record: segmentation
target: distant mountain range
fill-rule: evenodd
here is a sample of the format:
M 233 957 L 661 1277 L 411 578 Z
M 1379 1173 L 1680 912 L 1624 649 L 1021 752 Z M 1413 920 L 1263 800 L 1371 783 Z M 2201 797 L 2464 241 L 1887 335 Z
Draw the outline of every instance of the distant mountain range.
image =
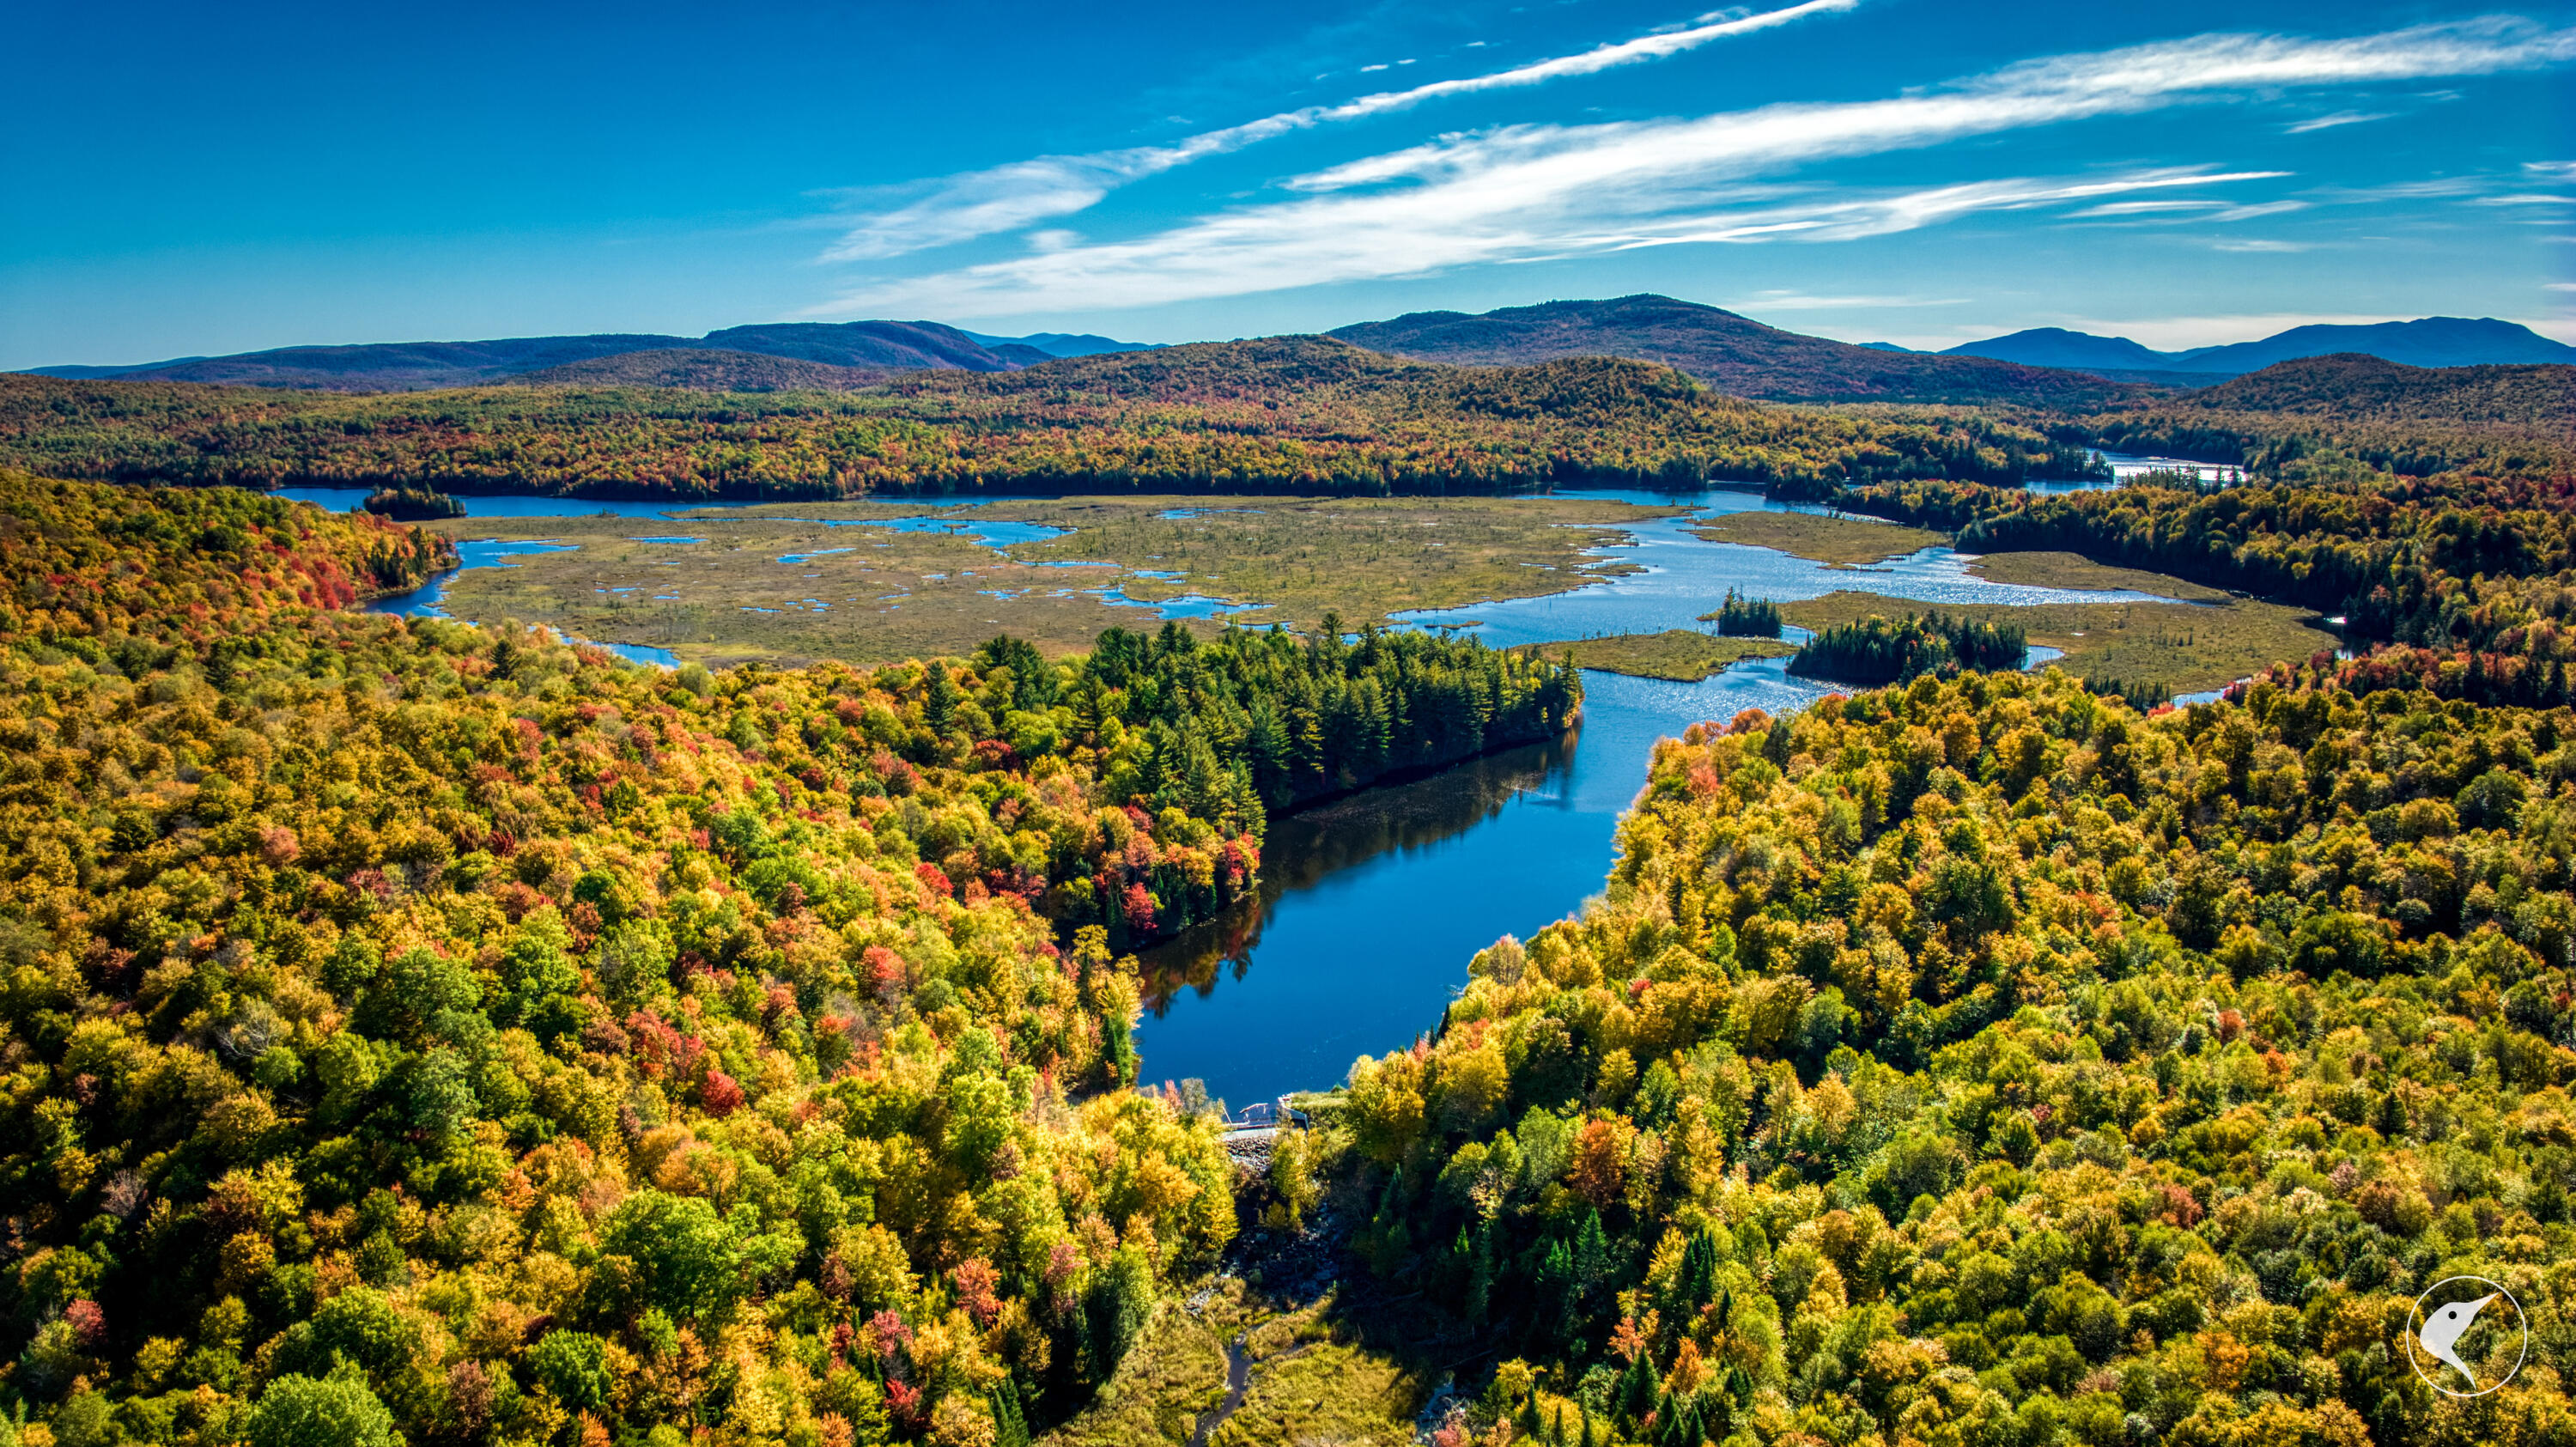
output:
M 1020 337 L 995 336 L 968 331 L 964 334 L 980 343 L 994 347 L 1015 344 L 1038 350 L 1056 358 L 1062 358 L 1158 349 L 1162 344 L 1125 342 L 1094 334 L 1038 333 Z
M 782 323 L 726 328 L 696 339 L 650 334 L 609 334 L 472 341 L 292 347 L 219 357 L 196 357 L 127 366 L 55 366 L 30 369 L 39 374 L 65 378 L 194 382 L 350 391 L 420 390 L 478 385 L 542 376 L 550 380 L 608 380 L 615 374 L 654 370 L 649 363 L 565 376 L 562 370 L 638 354 L 721 353 L 787 359 L 830 367 L 866 369 L 878 375 L 925 369 L 1005 371 L 1056 359 L 1055 354 L 1019 340 L 997 339 L 989 344 L 952 327 L 930 322 L 863 321 L 847 323 Z M 700 356 L 682 368 L 702 374 L 786 375 L 740 362 L 713 368 Z
M 2155 351 L 2127 338 L 2101 336 L 2055 328 L 2032 329 L 1949 348 L 1937 355 L 1988 358 L 2044 367 L 2080 370 L 2122 380 L 2160 380 L 2171 375 L 2194 382 L 2243 375 L 2284 361 L 2339 354 L 2363 354 L 2414 367 L 2445 367 L 2576 362 L 2576 349 L 2502 320 L 2437 317 L 2367 325 L 2310 325 L 2293 328 L 2257 341 L 2168 352 Z
M 1735 396 L 1782 401 L 2014 402 L 2071 407 L 2099 405 L 2127 389 L 2085 374 L 1975 357 L 1953 357 L 1861 346 L 1780 330 L 1717 308 L 1646 293 L 1603 301 L 1562 301 L 1485 313 L 1427 312 L 1335 329 L 1329 335 L 1362 347 L 1420 360 L 1469 365 L 1518 365 L 1572 356 L 1605 355 L 1665 363 Z
M 2139 385 L 2200 389 L 2288 360 L 2355 352 L 2418 368 L 2576 362 L 2576 349 L 2498 319 L 2433 318 L 2364 326 L 2304 326 L 2255 342 L 2163 353 L 2128 340 L 2047 327 L 1927 353 L 1879 342 L 1854 345 L 1774 328 L 1718 308 L 1648 293 L 1608 300 L 1562 301 L 1483 313 L 1424 312 L 1339 328 L 1328 335 L 1363 348 L 1410 359 L 1460 365 L 1520 365 L 1583 355 L 1663 362 L 1730 394 L 1769 401 L 1996 403 L 2088 410 L 2153 395 Z M 852 390 L 920 371 L 1009 372 L 1065 359 L 1163 350 L 1091 334 L 1041 333 L 1018 337 L 972 333 L 932 321 L 741 325 L 690 338 L 652 334 L 615 334 L 289 348 L 123 366 L 56 366 L 31 369 L 56 378 L 210 383 L 344 391 L 405 391 L 496 384 L 657 386 L 719 391 Z

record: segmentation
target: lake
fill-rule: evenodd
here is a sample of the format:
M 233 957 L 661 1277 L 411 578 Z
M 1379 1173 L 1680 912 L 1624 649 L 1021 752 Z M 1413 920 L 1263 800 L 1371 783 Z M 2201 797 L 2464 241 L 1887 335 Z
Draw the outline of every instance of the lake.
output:
M 1271 822 L 1259 895 L 1225 916 L 1142 952 L 1150 999 L 1137 1039 L 1149 1081 L 1196 1079 L 1238 1108 L 1292 1090 L 1338 1085 L 1355 1056 L 1401 1048 L 1437 1025 L 1473 954 L 1507 932 L 1526 937 L 1599 891 L 1612 863 L 1616 822 L 1642 785 L 1655 740 L 1754 707 L 1776 714 L 1799 710 L 1831 688 L 1788 676 L 1783 658 L 1742 662 L 1708 679 L 1687 684 L 1587 671 L 1583 720 L 1563 741 L 1502 751 L 1426 779 L 1364 792 Z M 1605 634 L 1697 628 L 1731 588 L 1784 603 L 1853 588 L 1932 605 L 2160 600 L 2150 593 L 2061 590 L 1996 583 L 1972 575 L 1965 556 L 1937 546 L 1864 568 L 1832 568 L 1761 547 L 1701 540 L 1686 517 L 1648 520 L 1621 529 L 1631 541 L 1592 551 L 1593 565 L 1637 568 L 1569 593 L 1403 615 L 1404 626 L 1458 628 L 1501 646 Z M 470 516 L 630 516 L 661 530 L 690 507 L 515 497 L 462 499 Z M 1693 516 L 1788 507 L 1747 491 L 1714 489 L 1683 494 L 1589 489 L 1558 494 L 1693 508 Z M 510 566 L 509 557 L 563 544 L 482 541 L 460 544 L 464 567 Z M 388 612 L 435 613 L 448 574 L 413 593 L 372 605 Z M 1030 524 L 973 522 L 967 530 L 994 547 L 1026 539 Z M 362 490 L 293 489 L 283 495 L 346 509 L 364 500 Z M 1164 616 L 1223 610 L 1218 600 L 1189 598 Z M 638 661 L 671 662 L 661 650 L 601 644 Z
M 1338 1085 L 1356 1055 L 1400 1048 L 1437 1025 L 1473 954 L 1507 932 L 1525 938 L 1601 890 L 1612 863 L 1616 823 L 1642 786 L 1655 741 L 1750 708 L 1792 713 L 1835 688 L 1788 676 L 1785 658 L 1741 662 L 1702 682 L 1680 683 L 1587 671 L 1581 727 L 1561 743 L 1513 749 L 1416 783 L 1374 790 L 1271 822 L 1260 895 L 1223 917 L 1143 952 L 1151 996 L 1137 1038 L 1148 1080 L 1198 1079 L 1237 1109 L 1287 1091 Z M 1858 588 L 1930 604 L 2159 600 L 2155 594 L 2048 589 L 1990 582 L 1968 573 L 1963 555 L 1935 547 L 1865 569 L 1836 569 L 1760 547 L 1700 540 L 1683 517 L 1626 526 L 1633 543 L 1594 550 L 1595 560 L 1644 569 L 1570 593 L 1403 615 L 1409 625 L 1454 627 L 1501 646 L 1604 634 L 1700 628 L 1731 586 L 1780 602 Z M 1749 492 L 1720 490 L 1683 494 L 1571 489 L 1558 494 L 1692 507 L 1699 516 L 1785 506 Z

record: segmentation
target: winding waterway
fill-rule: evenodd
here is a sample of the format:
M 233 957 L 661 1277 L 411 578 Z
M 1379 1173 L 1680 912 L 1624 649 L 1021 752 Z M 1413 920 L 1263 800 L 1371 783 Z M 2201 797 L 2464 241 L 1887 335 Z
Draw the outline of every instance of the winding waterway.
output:
M 1787 675 L 1785 659 L 1745 661 L 1693 684 L 1586 671 L 1582 724 L 1563 743 L 1514 749 L 1412 784 L 1377 790 L 1271 823 L 1260 897 L 1143 955 L 1153 993 L 1137 1042 L 1153 1079 L 1196 1079 L 1237 1107 L 1289 1090 L 1336 1085 L 1357 1055 L 1402 1047 L 1436 1024 L 1473 954 L 1507 932 L 1525 937 L 1600 891 L 1612 862 L 1616 822 L 1642 785 L 1655 740 L 1756 707 L 1776 715 L 1801 709 L 1830 688 Z M 1968 572 L 1966 556 L 1938 546 L 1867 568 L 1834 568 L 1761 547 L 1705 541 L 1689 531 L 1695 517 L 1785 507 L 1751 492 L 1723 490 L 1678 494 L 1596 490 L 1557 494 L 1692 508 L 1692 516 L 1627 525 L 1632 543 L 1595 550 L 1598 563 L 1638 569 L 1569 593 L 1404 615 L 1401 622 L 1469 631 L 1497 646 L 1697 626 L 1731 588 L 1784 603 L 1851 588 L 1929 604 L 2151 601 L 2156 594 L 2036 588 L 1991 582 Z
M 1524 936 L 1575 911 L 1601 888 L 1612 860 L 1616 821 L 1641 787 L 1655 740 L 1748 709 L 1794 712 L 1828 691 L 1769 659 L 1744 662 L 1693 684 L 1588 671 L 1582 723 L 1561 741 L 1506 750 L 1411 784 L 1372 790 L 1271 822 L 1259 896 L 1223 917 L 1144 952 L 1150 996 L 1138 1041 L 1150 1079 L 1202 1079 L 1211 1093 L 1239 1107 L 1292 1090 L 1336 1085 L 1356 1056 L 1402 1047 L 1436 1024 L 1473 954 L 1506 932 Z M 1629 569 L 1568 593 L 1409 614 L 1400 623 L 1469 631 L 1498 646 L 1695 626 L 1733 588 L 1784 603 L 1850 588 L 1928 604 L 2151 601 L 2155 594 L 2034 588 L 1982 580 L 1953 549 L 1934 547 L 1867 568 L 1833 568 L 1760 547 L 1705 541 L 1689 531 L 1693 517 L 1783 507 L 1749 491 L 1719 490 L 1679 494 L 1600 490 L 1561 494 L 1693 509 L 1692 515 L 1627 525 L 1628 543 L 1594 551 L 1594 567 Z M 469 516 L 627 516 L 670 524 L 670 505 L 511 497 L 464 499 Z M 461 543 L 464 567 L 509 566 L 508 557 L 563 544 L 482 541 Z M 445 576 L 415 593 L 374 604 L 384 611 L 436 614 Z M 974 522 L 969 530 L 992 546 L 1027 540 L 1028 524 Z M 344 509 L 363 499 L 361 491 L 310 489 L 284 495 Z M 1219 600 L 1191 598 L 1165 616 L 1222 612 Z M 637 661 L 671 663 L 662 650 L 603 644 Z M 954 526 L 954 520 L 905 520 L 898 526 Z M 2112 458 L 2134 472 L 2149 459 Z

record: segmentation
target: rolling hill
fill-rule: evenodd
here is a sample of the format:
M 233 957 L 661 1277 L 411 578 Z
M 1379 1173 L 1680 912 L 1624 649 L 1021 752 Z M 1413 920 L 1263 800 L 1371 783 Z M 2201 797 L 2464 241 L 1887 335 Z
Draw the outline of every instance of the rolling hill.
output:
M 641 386 L 716 392 L 853 391 L 883 382 L 893 373 L 882 367 L 848 366 L 740 351 L 705 348 L 681 348 L 625 353 L 575 362 L 507 379 L 511 385 L 604 387 Z
M 2173 375 L 2238 376 L 2293 359 L 2357 353 L 2421 369 L 2510 364 L 2576 363 L 2576 349 L 2500 319 L 2436 318 L 2366 325 L 2312 325 L 2293 328 L 2261 340 L 2162 353 L 2123 337 L 2107 337 L 2055 328 L 2032 329 L 1949 348 L 1942 356 L 1987 358 L 2037 366 L 2077 369 L 2101 375 L 2179 384 L 2187 380 Z
M 1562 301 L 1485 313 L 1427 312 L 1335 329 L 1330 335 L 1363 347 L 1409 358 L 1463 365 L 1519 365 L 1572 356 L 1597 355 L 1661 362 L 1736 396 L 1775 401 L 2003 402 L 2069 408 L 2102 405 L 2134 389 L 2077 373 L 2047 370 L 2004 361 L 1879 350 L 1781 330 L 1714 307 L 1648 294 L 1601 301 Z
M 861 321 L 846 323 L 783 323 L 726 328 L 697 339 L 651 334 L 607 334 L 468 341 L 309 346 L 118 367 L 58 366 L 30 369 L 35 374 L 71 379 L 188 382 L 339 391 L 409 391 L 483 385 L 600 359 L 642 352 L 715 350 L 781 357 L 839 367 L 864 367 L 886 372 L 921 369 L 1004 371 L 1052 360 L 1047 352 L 1016 342 L 990 348 L 957 329 L 932 322 Z
M 2557 364 L 2414 367 L 2363 354 L 2342 354 L 2282 362 L 2178 399 L 2178 404 L 2213 410 L 2280 413 L 2361 422 L 2423 421 L 2527 428 L 2564 437 L 2576 434 L 2576 366 Z
M 164 381 L 350 391 L 422 390 L 470 385 L 620 353 L 688 346 L 687 339 L 649 334 L 600 334 L 451 342 L 429 342 L 289 347 L 257 352 L 115 367 L 63 366 L 30 369 L 37 374 L 84 380 Z
M 1845 481 L 1920 478 L 2012 483 L 2031 476 L 2077 476 L 2088 454 L 2026 428 L 1982 418 L 1877 419 L 1757 405 L 1721 395 L 1666 366 L 1590 356 L 1515 368 L 1428 365 L 1309 335 L 1097 355 L 1006 373 L 917 369 L 855 392 L 716 393 L 645 385 L 520 385 L 370 394 L 0 375 L 0 464 L 33 464 L 49 476 L 208 484 L 416 486 L 456 492 L 566 492 L 608 497 L 837 497 L 955 491 L 1510 492 L 1557 483 L 1698 487 L 1715 477 L 1815 496 Z M 739 366 L 701 351 L 655 367 Z
M 757 353 L 846 367 L 876 367 L 888 370 L 951 369 L 974 371 L 1004 371 L 1053 360 L 1048 353 L 1015 342 L 989 348 L 956 328 L 933 322 L 862 321 L 847 323 L 783 323 L 742 326 L 710 332 L 698 344 L 707 348 Z

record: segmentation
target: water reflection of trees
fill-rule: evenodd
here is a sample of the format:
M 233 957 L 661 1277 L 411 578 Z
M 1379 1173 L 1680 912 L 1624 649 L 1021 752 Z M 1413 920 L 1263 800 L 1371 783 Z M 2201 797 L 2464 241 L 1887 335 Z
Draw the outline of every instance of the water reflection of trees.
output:
M 1580 732 L 1558 741 L 1496 752 L 1407 784 L 1372 789 L 1271 821 L 1263 851 L 1262 883 L 1256 896 L 1220 915 L 1139 953 L 1146 1007 L 1159 1019 L 1184 988 L 1211 995 L 1223 966 L 1238 981 L 1247 973 L 1263 932 L 1282 899 L 1392 852 L 1437 844 L 1494 817 L 1516 795 L 1553 784 L 1561 787 Z

